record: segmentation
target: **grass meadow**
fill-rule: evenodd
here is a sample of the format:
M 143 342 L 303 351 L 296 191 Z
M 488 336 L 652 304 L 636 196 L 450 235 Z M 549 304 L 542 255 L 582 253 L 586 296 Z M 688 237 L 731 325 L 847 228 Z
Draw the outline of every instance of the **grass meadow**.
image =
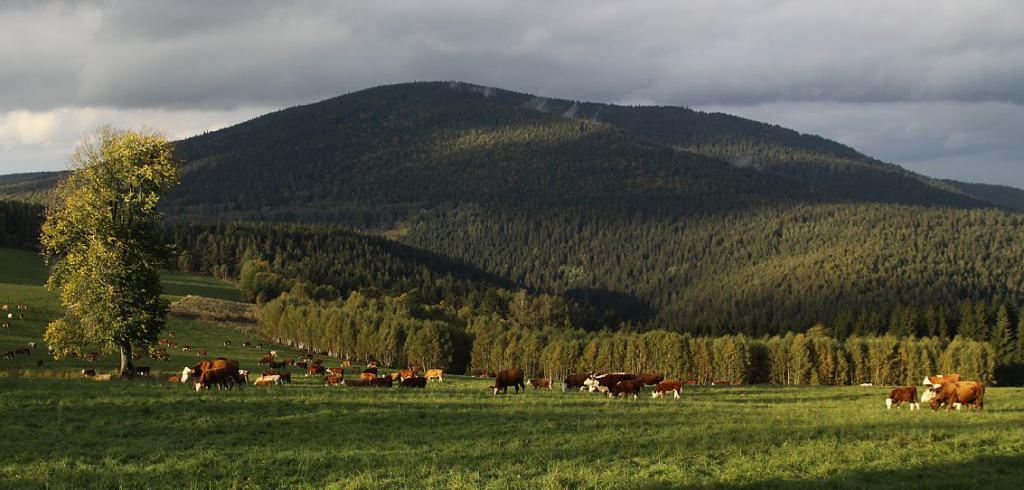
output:
M 141 360 L 155 370 L 151 379 L 100 382 L 83 379 L 76 373 L 86 367 L 113 373 L 118 363 L 114 355 L 92 363 L 74 359 L 35 363 L 46 355 L 42 346 L 30 356 L 0 361 L 0 488 L 390 489 L 437 488 L 485 489 L 832 488 L 1020 488 L 1024 481 L 1024 388 L 989 388 L 984 413 L 885 411 L 883 401 L 887 387 L 687 387 L 683 400 L 643 398 L 635 401 L 582 393 L 530 389 L 526 394 L 490 396 L 489 381 L 453 375 L 422 390 L 325 387 L 320 379 L 297 377 L 291 385 L 198 393 L 165 377 L 198 360 L 194 353 L 172 352 L 170 362 Z M 58 312 L 56 296 L 40 288 L 45 275 L 36 255 L 0 249 L 0 302 L 30 304 L 24 317 L 0 332 L 0 350 L 6 351 L 30 341 L 40 342 L 45 323 Z M 169 328 L 180 343 L 209 349 L 209 356 L 232 356 L 254 371 L 261 352 L 240 347 L 242 340 L 259 341 L 233 329 L 172 317 Z M 204 277 L 211 289 L 229 288 Z M 198 294 L 186 288 L 172 295 Z

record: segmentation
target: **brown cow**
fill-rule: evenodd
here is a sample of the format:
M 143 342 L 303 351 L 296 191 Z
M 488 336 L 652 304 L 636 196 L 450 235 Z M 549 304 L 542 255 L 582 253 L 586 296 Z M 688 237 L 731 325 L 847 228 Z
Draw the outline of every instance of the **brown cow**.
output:
M 197 391 L 204 389 L 209 390 L 215 384 L 219 391 L 225 387 L 230 390 L 235 383 L 237 374 L 237 370 L 233 372 L 226 368 L 211 368 L 203 371 L 195 383 L 195 387 Z
M 401 373 L 399 372 L 395 372 L 384 375 L 390 377 L 393 381 L 398 382 L 402 381 Z
M 372 380 L 376 378 L 376 374 L 372 373 L 368 373 L 364 372 L 365 373 L 361 373 L 359 379 L 366 380 Z
M 615 385 L 622 381 L 632 380 L 636 378 L 635 375 L 627 373 L 605 373 L 591 376 L 584 384 L 588 387 L 590 392 L 601 391 L 599 392 L 605 393 L 609 392 Z
M 642 381 L 644 385 L 653 386 L 664 381 L 664 375 L 661 373 L 642 373 L 637 375 L 636 379 Z
M 269 367 L 272 369 L 284 369 L 288 368 L 286 363 L 282 361 L 282 362 L 273 361 L 269 363 Z
M 653 398 L 662 397 L 669 392 L 674 392 L 674 399 L 679 399 L 682 385 L 681 381 L 676 380 L 674 381 L 663 381 L 657 384 L 652 395 Z
M 409 378 L 406 378 L 402 380 L 399 386 L 405 388 L 419 388 L 423 389 L 426 387 L 427 379 L 419 377 L 413 377 Z
M 336 386 L 341 385 L 344 380 L 344 376 L 325 376 L 325 385 L 330 386 Z
M 292 380 L 291 375 L 292 374 L 288 372 L 284 372 L 279 375 L 281 384 L 288 383 L 290 384 Z
M 546 388 L 553 389 L 552 382 L 551 378 L 542 378 L 538 379 L 533 379 L 529 380 L 529 384 L 535 388 L 533 389 Z
M 403 369 L 398 372 L 399 377 L 402 379 L 410 378 L 415 377 L 415 372 L 409 369 Z
M 436 378 L 443 383 L 443 378 L 444 372 L 440 369 L 430 369 L 424 374 L 424 378 L 429 380 L 431 379 Z
M 636 400 L 645 383 L 637 379 L 633 379 L 631 380 L 626 380 L 618 382 L 608 393 L 609 397 L 616 397 L 620 395 L 627 395 L 632 394 L 634 400 Z
M 199 378 L 204 371 L 211 369 L 226 369 L 230 374 L 236 384 L 243 384 L 238 379 L 239 365 L 238 361 L 220 358 L 213 360 L 202 361 L 190 367 L 185 367 L 182 372 L 181 378 L 181 382 L 185 383 L 190 377 Z
M 938 387 L 948 382 L 956 382 L 961 380 L 961 376 L 958 374 L 943 374 L 945 375 L 931 376 L 926 376 L 923 381 L 922 385 L 929 386 Z
M 342 381 L 345 386 L 354 387 L 368 387 L 371 380 L 363 379 L 347 379 Z
M 274 357 L 268 354 L 264 355 L 258 363 L 259 365 L 268 364 L 274 362 Z
M 525 394 L 524 372 L 520 369 L 508 369 L 497 374 L 494 385 L 490 387 L 495 395 L 500 391 L 507 395 L 507 388 L 512 385 L 515 389 L 515 393 L 519 393 L 520 388 L 522 388 Z
M 297 367 L 304 370 L 308 368 L 308 363 L 304 362 L 298 362 L 294 365 Z
M 586 388 L 585 382 L 594 374 L 592 373 L 573 373 L 575 374 L 570 374 L 563 380 L 562 387 L 562 391 L 566 393 L 569 389 L 578 388 L 582 391 Z
M 344 368 L 338 367 L 329 367 L 331 368 L 327 368 L 327 373 L 332 376 L 343 376 L 344 372 Z
M 305 376 L 318 375 L 324 375 L 326 371 L 323 366 L 318 366 L 314 365 L 309 367 L 306 372 Z
M 351 361 L 347 360 L 343 361 L 342 360 L 341 366 L 343 367 L 347 367 L 351 366 Z
M 920 409 L 917 397 L 917 386 L 908 386 L 906 387 L 900 387 L 893 389 L 885 400 L 886 408 L 890 409 L 895 405 L 897 409 L 901 409 L 901 404 L 905 402 L 909 404 L 911 410 Z
M 983 400 L 985 387 L 982 383 L 974 381 L 964 381 L 960 382 L 947 382 L 935 390 L 935 396 L 930 402 L 933 411 L 936 411 L 942 403 L 946 403 L 948 407 L 947 412 L 952 411 L 955 404 L 969 405 L 968 410 L 975 409 L 979 412 L 983 410 Z
M 286 358 L 283 362 L 287 365 L 294 366 L 296 361 L 295 360 L 294 358 Z
M 169 378 L 168 376 L 168 381 L 173 382 L 171 383 L 176 383 L 180 382 L 180 377 L 178 376 L 170 376 Z
M 207 354 L 207 350 L 205 349 L 199 349 L 197 352 L 197 356 L 203 356 Z
M 262 376 L 280 375 L 281 373 L 277 371 L 272 369 L 267 369 L 269 370 L 265 370 L 262 372 Z
M 382 387 L 393 388 L 393 380 L 388 376 L 382 376 L 384 377 L 379 377 L 369 380 L 370 386 L 375 387 Z

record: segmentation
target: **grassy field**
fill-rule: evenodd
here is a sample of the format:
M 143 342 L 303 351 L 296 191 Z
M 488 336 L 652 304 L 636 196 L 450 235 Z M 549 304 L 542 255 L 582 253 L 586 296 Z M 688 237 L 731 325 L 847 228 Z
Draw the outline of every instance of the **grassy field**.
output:
M 297 377 L 292 385 L 199 393 L 164 378 L 198 359 L 194 353 L 173 352 L 170 362 L 142 361 L 157 371 L 150 380 L 96 382 L 76 376 L 84 366 L 112 373 L 118 361 L 111 356 L 97 362 L 45 360 L 42 369 L 35 365 L 46 351 L 37 349 L 32 356 L 0 361 L 0 488 L 200 488 L 204 489 L 425 488 L 499 489 L 816 488 L 1020 488 L 1024 477 L 1024 388 L 990 388 L 984 414 L 886 411 L 882 400 L 888 387 L 688 387 L 684 400 L 613 400 L 597 395 L 544 391 L 492 396 L 486 388 L 490 380 L 453 376 L 444 383 L 431 382 L 426 390 L 327 388 L 320 379 Z M 16 267 L 9 261 L 33 261 L 31 254 L 0 250 L 0 301 L 29 303 L 26 317 L 0 333 L 0 350 L 40 340 L 45 321 L 57 313 L 56 295 L 42 291 L 40 265 Z M 174 317 L 169 324 L 179 342 L 209 349 L 209 357 L 223 355 L 241 360 L 244 368 L 256 369 L 260 351 L 240 347 L 244 333 Z

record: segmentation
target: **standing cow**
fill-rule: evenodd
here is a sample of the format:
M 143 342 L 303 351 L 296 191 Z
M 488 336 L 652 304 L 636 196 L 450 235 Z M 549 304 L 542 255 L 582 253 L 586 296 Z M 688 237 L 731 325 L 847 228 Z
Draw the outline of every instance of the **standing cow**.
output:
M 917 399 L 917 386 L 908 386 L 906 387 L 900 387 L 893 389 L 885 400 L 886 408 L 891 409 L 894 405 L 898 409 L 900 409 L 902 403 L 908 403 L 911 410 L 920 409 Z
M 947 404 L 947 412 L 952 411 L 955 404 L 968 405 L 968 410 L 975 409 L 979 412 L 983 410 L 984 384 L 974 381 L 964 381 L 960 382 L 949 382 L 945 383 L 935 390 L 935 396 L 929 401 L 934 412 L 944 403 Z
M 505 394 L 507 394 L 507 388 L 512 385 L 515 389 L 515 393 L 519 393 L 520 387 L 525 392 L 524 372 L 520 369 L 508 369 L 497 374 L 495 381 L 495 385 L 491 387 L 495 396 L 501 390 Z

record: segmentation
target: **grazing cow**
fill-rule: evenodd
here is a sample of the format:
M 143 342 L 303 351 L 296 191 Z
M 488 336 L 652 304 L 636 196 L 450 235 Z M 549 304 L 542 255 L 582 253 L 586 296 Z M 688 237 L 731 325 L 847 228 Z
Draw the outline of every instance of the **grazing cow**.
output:
M 245 341 L 240 345 L 243 347 L 250 347 L 250 343 L 249 341 Z
M 191 346 L 189 345 L 185 345 L 182 347 L 182 351 L 185 352 L 187 352 L 191 350 Z
M 246 384 L 248 383 L 249 371 L 247 370 L 239 370 L 238 373 L 238 380 L 240 384 Z
M 415 377 L 415 372 L 409 369 L 403 369 L 398 372 L 400 378 L 404 379 L 409 378 Z
M 930 401 L 933 412 L 937 410 L 942 403 L 948 404 L 947 412 L 952 411 L 955 404 L 968 405 L 968 410 L 975 409 L 979 412 L 983 410 L 983 400 L 985 388 L 984 384 L 974 381 L 946 382 L 935 390 L 935 396 Z
M 562 392 L 567 392 L 569 389 L 578 388 L 582 391 L 586 388 L 585 383 L 593 373 L 573 373 L 575 374 L 570 374 L 563 380 L 562 387 Z
M 347 367 L 351 366 L 351 361 L 347 360 L 343 360 L 341 364 L 342 367 Z
M 960 381 L 961 377 L 959 374 L 946 374 L 944 375 L 930 376 L 926 376 L 923 381 L 922 385 L 929 386 L 938 387 L 945 383 L 950 382 L 955 382 Z
M 223 343 L 224 346 L 229 346 L 231 345 L 231 341 L 229 340 L 225 340 Z
M 291 373 L 286 372 L 280 374 L 280 381 L 282 384 L 286 383 L 290 384 L 292 380 L 291 375 Z
M 25 303 L 20 303 L 17 305 L 17 309 L 22 310 L 28 309 L 27 308 L 27 304 Z
M 519 393 L 521 387 L 525 394 L 524 372 L 520 369 L 510 369 L 499 372 L 496 377 L 494 386 L 489 387 L 493 390 L 492 394 L 496 395 L 500 391 L 507 395 L 507 389 L 510 385 L 515 388 L 515 393 Z
M 402 380 L 399 386 L 405 388 L 425 388 L 427 383 L 427 379 L 419 377 L 410 377 Z
M 207 370 L 214 369 L 225 369 L 233 379 L 237 377 L 240 370 L 238 361 L 220 358 L 213 360 L 202 361 L 190 367 L 183 368 L 180 382 L 185 383 L 190 377 L 197 378 L 201 377 L 202 373 Z
M 90 378 L 96 381 L 110 381 L 112 376 L 110 375 L 112 374 L 98 374 Z
M 31 349 L 28 347 L 20 347 L 15 349 L 15 355 L 21 355 L 23 354 L 29 356 L 31 355 Z
M 261 343 L 257 343 L 257 346 L 256 344 L 255 349 L 259 349 L 258 350 L 263 348 L 263 344 Z
M 368 387 L 371 380 L 363 379 L 347 379 L 342 381 L 342 384 L 349 387 Z
M 175 340 L 171 340 L 168 344 L 169 347 L 177 347 L 178 345 L 178 341 Z
M 267 369 L 269 370 L 265 370 L 260 374 L 263 376 L 280 375 L 281 373 L 277 371 L 272 369 Z
M 264 357 L 257 363 L 261 365 L 268 364 L 274 362 L 274 357 L 268 354 L 269 355 L 262 356 Z
M 653 386 L 664 381 L 664 375 L 661 373 L 642 373 L 637 375 L 636 379 L 640 380 L 645 385 L 649 386 Z
M 205 389 L 210 390 L 215 384 L 219 390 L 226 388 L 230 390 L 235 383 L 237 376 L 238 369 L 233 371 L 227 368 L 213 368 L 204 370 L 195 383 L 196 392 Z
M 150 374 L 151 368 L 148 366 L 136 366 L 135 371 L 136 375 L 143 376 L 149 376 Z
M 365 373 L 361 373 L 359 379 L 368 380 L 372 380 L 376 378 L 376 374 L 372 373 L 368 373 L 364 372 Z
M 3 359 L 13 359 L 15 355 L 14 351 L 6 351 L 3 356 Z
M 320 366 L 323 365 L 323 359 L 316 359 L 312 361 L 312 365 Z
M 635 375 L 627 373 L 604 373 L 606 374 L 593 375 L 584 383 L 588 388 L 590 392 L 598 391 L 606 394 L 609 391 L 617 384 L 622 381 L 632 380 L 636 378 Z
M 204 356 L 207 354 L 207 350 L 205 349 L 199 349 L 197 352 L 197 356 Z
M 294 365 L 297 367 L 304 370 L 308 368 L 308 364 L 305 362 L 298 362 Z
M 307 370 L 305 376 L 317 375 L 325 375 L 325 369 L 321 366 L 310 366 Z
M 37 345 L 37 343 L 35 342 L 30 342 L 26 345 L 31 349 L 36 349 Z
M 294 366 L 295 364 L 295 359 L 293 358 L 286 358 L 283 362 L 287 365 Z
M 329 375 L 334 376 L 343 376 L 344 372 L 344 368 L 338 367 L 330 367 L 332 368 L 327 368 L 327 371 Z
M 682 384 L 679 380 L 674 381 L 663 381 L 658 383 L 652 395 L 653 398 L 662 397 L 669 392 L 673 392 L 675 400 L 681 397 L 680 393 Z
M 159 354 L 166 354 L 166 348 L 164 347 L 159 347 L 156 352 Z
M 83 369 L 81 374 L 85 377 L 91 377 L 96 376 L 96 371 L 93 369 Z
M 312 354 L 304 354 L 303 357 L 304 360 L 308 362 L 312 362 L 314 359 L 314 355 Z
M 272 361 L 268 366 L 272 369 L 286 369 L 288 365 L 284 362 L 283 362 Z
M 180 376 L 171 376 L 167 378 L 169 382 L 176 383 L 180 382 Z
M 384 375 L 389 377 L 394 381 L 400 382 L 403 379 L 400 372 L 392 372 L 394 373 L 389 373 Z
M 344 380 L 344 376 L 325 376 L 325 385 L 330 386 L 336 386 L 341 385 Z
M 642 381 L 638 379 L 633 379 L 631 380 L 626 380 L 618 382 L 608 393 L 609 397 L 616 397 L 620 395 L 627 395 L 632 394 L 635 401 L 644 385 Z
M 908 386 L 906 387 L 900 387 L 893 389 L 885 400 L 886 408 L 890 409 L 895 405 L 897 409 L 901 409 L 901 404 L 905 402 L 909 404 L 910 410 L 921 409 L 917 400 L 917 386 Z
M 276 375 L 270 376 L 261 376 L 254 381 L 253 386 L 269 386 L 281 384 L 280 376 Z
M 10 322 L 8 321 L 4 321 L 2 324 L 3 328 L 9 328 L 10 326 Z
M 169 337 L 174 337 L 176 336 L 176 332 L 174 331 L 170 331 L 169 333 Z
M 388 376 L 382 376 L 384 377 L 379 377 L 369 380 L 370 386 L 375 387 L 382 387 L 393 388 L 393 380 Z
M 167 338 L 162 338 L 157 342 L 161 345 L 167 345 L 169 341 L 169 339 Z
M 553 389 L 551 379 L 549 378 L 543 378 L 539 379 L 533 379 L 529 380 L 530 385 L 534 387 L 534 389 L 545 388 Z
M 431 379 L 436 378 L 443 383 L 443 378 L 444 372 L 440 369 L 430 369 L 424 374 L 424 378 L 429 380 Z
M 277 357 L 278 354 L 276 350 L 272 350 L 267 354 L 270 355 L 272 357 Z

